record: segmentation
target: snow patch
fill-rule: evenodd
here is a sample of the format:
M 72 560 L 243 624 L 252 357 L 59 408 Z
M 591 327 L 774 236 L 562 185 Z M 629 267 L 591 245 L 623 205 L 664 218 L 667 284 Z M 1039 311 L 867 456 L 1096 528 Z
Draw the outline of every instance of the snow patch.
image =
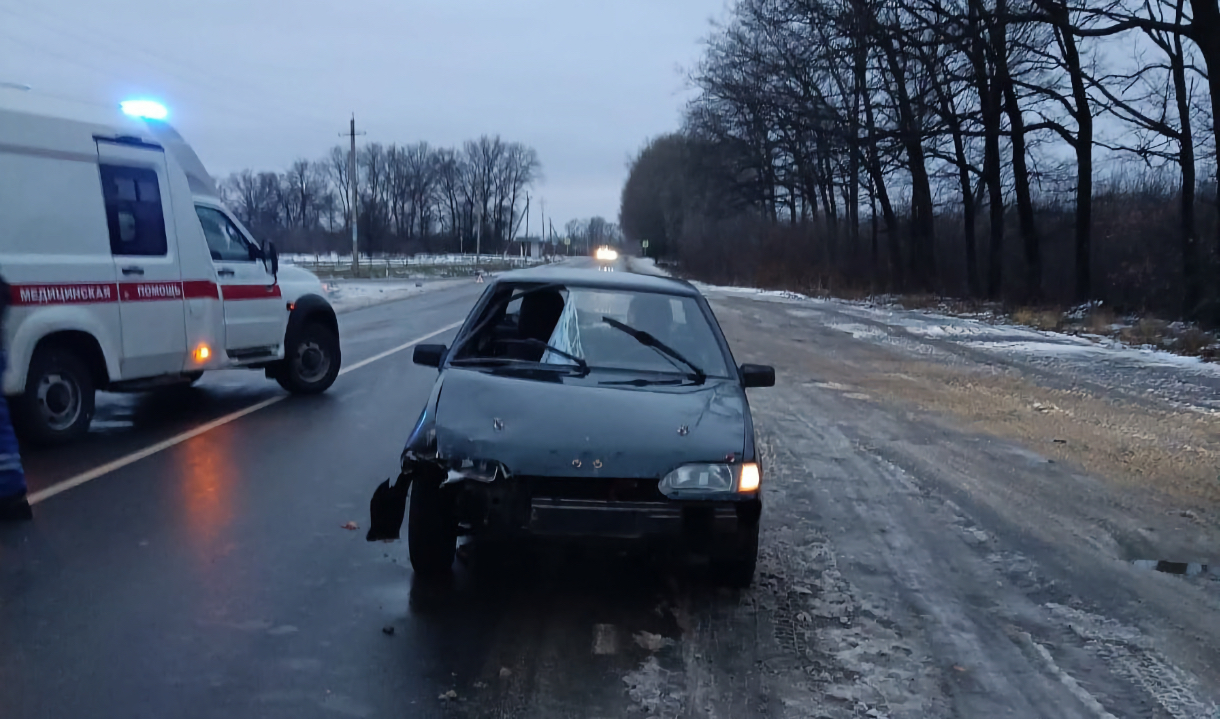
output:
M 412 280 L 395 281 L 357 280 L 323 280 L 323 287 L 336 312 L 342 313 L 403 299 L 428 292 L 454 287 L 463 284 L 469 284 L 473 280 L 461 280 L 421 282 Z
M 855 339 L 876 339 L 883 338 L 888 335 L 884 330 L 875 326 L 871 326 L 862 324 L 849 323 L 826 322 L 825 326 L 830 329 L 849 334 Z

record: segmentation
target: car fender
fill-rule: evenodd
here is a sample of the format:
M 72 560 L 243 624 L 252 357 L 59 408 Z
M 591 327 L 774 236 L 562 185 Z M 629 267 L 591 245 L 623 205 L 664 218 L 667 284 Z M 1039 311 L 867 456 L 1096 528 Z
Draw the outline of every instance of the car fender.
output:
M 96 316 L 83 306 L 62 305 L 58 306 L 39 307 L 18 321 L 13 318 L 12 309 L 5 324 L 13 323 L 14 328 L 8 342 L 8 368 L 3 380 L 3 392 L 7 395 L 19 394 L 24 391 L 30 363 L 35 349 L 43 338 L 59 332 L 72 331 L 84 333 L 95 339 L 100 347 L 105 363 L 108 376 L 112 380 L 121 379 L 119 338 L 99 330 Z
M 423 459 L 436 459 L 438 448 L 435 420 L 444 378 L 443 373 L 434 384 L 428 400 L 418 418 L 406 442 L 400 459 L 404 472 L 417 461 Z
M 281 290 L 281 295 L 287 302 L 293 302 L 306 295 L 317 295 L 324 298 L 326 294 L 322 281 L 314 274 L 300 267 L 285 264 L 280 267 L 277 277 L 277 283 Z
M 339 333 L 336 313 L 328 301 L 317 294 L 304 294 L 289 303 L 291 309 L 285 331 L 285 341 L 309 322 L 317 321 L 331 329 L 337 336 Z

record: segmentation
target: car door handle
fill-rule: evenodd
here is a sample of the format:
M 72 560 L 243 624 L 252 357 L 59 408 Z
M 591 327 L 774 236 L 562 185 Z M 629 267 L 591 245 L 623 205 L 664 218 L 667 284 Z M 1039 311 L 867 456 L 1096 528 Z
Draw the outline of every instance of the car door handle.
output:
M 135 266 L 123 267 L 121 271 L 123 275 L 137 275 L 142 276 L 145 272 L 142 267 Z
M 217 271 L 218 276 L 231 277 L 235 275 L 235 271 L 231 269 L 223 268 Z

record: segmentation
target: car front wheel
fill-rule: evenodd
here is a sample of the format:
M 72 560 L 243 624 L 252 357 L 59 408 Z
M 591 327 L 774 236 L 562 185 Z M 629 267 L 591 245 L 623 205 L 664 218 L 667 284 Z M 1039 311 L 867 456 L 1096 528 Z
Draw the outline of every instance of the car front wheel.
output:
M 95 411 L 95 389 L 92 375 L 87 365 L 73 352 L 55 347 L 47 347 L 38 350 L 32 359 L 24 393 L 13 400 L 13 407 L 18 431 L 33 444 L 50 445 L 64 444 L 86 434 Z
M 457 533 L 452 511 L 452 504 L 442 490 L 440 480 L 430 477 L 418 477 L 412 482 L 408 519 L 408 548 L 413 570 L 422 577 L 439 576 L 451 571 L 456 552 Z
M 296 394 L 318 394 L 328 389 L 334 382 L 340 370 L 341 356 L 339 338 L 329 327 L 316 322 L 310 322 L 289 336 L 286 342 L 285 357 L 274 373 L 275 379 L 284 389 Z

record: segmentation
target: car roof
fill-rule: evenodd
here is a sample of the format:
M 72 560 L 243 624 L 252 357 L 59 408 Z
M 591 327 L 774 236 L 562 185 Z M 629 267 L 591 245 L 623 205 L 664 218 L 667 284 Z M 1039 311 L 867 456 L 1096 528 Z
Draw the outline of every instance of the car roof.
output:
M 583 287 L 661 293 L 695 297 L 700 295 L 699 291 L 688 282 L 679 279 L 626 272 L 585 269 L 545 267 L 537 267 L 500 273 L 496 277 L 496 283 L 541 282 Z

